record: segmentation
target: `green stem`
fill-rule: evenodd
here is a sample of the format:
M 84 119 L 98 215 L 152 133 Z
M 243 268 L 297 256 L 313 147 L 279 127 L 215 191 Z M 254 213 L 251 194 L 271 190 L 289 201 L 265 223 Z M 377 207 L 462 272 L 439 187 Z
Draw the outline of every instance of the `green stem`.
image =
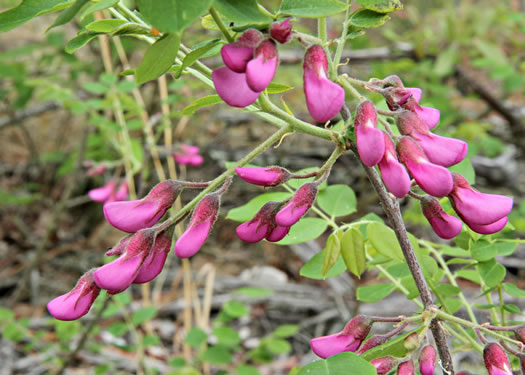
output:
M 365 97 L 360 94 L 353 86 L 353 85 L 346 80 L 344 75 L 337 78 L 337 82 L 345 89 L 345 91 L 353 97 L 360 100 L 361 101 L 365 100 Z
M 340 64 L 342 55 L 346 41 L 346 36 L 348 32 L 348 28 L 350 11 L 350 6 L 348 6 L 346 10 L 345 19 L 344 23 L 343 24 L 343 28 L 341 34 L 339 38 L 338 43 L 334 57 L 333 65 L 334 65 L 333 69 L 337 74 L 338 65 Z
M 209 10 L 210 14 L 222 33 L 225 37 L 229 43 L 235 42 L 233 38 L 230 34 L 228 30 L 222 21 L 219 14 L 217 12 L 213 6 Z
M 496 307 L 492 307 L 489 309 L 492 322 L 492 324 L 497 325 L 499 325 L 500 324 L 498 316 L 497 317 Z M 494 305 L 492 297 L 491 292 L 485 294 L 488 305 Z M 483 290 L 483 292 L 486 292 L 486 290 Z
M 326 172 L 331 169 L 333 165 L 338 159 L 345 151 L 344 147 L 342 147 L 338 145 L 331 154 L 330 156 L 319 170 L 317 173 L 317 177 L 316 180 L 320 178 L 322 178 L 325 173 Z
M 221 185 L 228 177 L 233 176 L 235 172 L 235 168 L 241 167 L 249 162 L 261 153 L 271 146 L 285 135 L 293 131 L 292 125 L 287 125 L 280 129 L 267 139 L 234 165 L 210 182 L 209 186 L 200 193 L 192 200 L 183 207 L 173 216 L 168 219 L 158 227 L 158 231 L 163 230 L 177 222 L 177 220 L 187 213 L 207 194 L 213 191 Z
M 318 36 L 321 41 L 322 44 L 325 44 L 327 41 L 327 30 L 326 17 L 322 17 L 318 19 Z
M 275 15 L 274 15 L 263 6 L 260 4 L 258 4 L 258 8 L 261 13 L 273 19 L 275 19 Z
M 498 287 L 498 293 L 500 305 L 500 310 L 502 325 L 505 326 L 506 326 L 505 312 L 504 305 L 503 297 L 502 293 L 502 289 L 501 284 Z

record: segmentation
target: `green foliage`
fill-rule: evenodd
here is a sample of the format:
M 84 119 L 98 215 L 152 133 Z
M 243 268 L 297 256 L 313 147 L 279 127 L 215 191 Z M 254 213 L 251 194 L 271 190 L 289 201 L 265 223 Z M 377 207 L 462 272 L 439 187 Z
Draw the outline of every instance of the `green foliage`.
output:
M 345 185 L 331 185 L 319 193 L 317 200 L 318 206 L 331 216 L 346 216 L 356 211 L 356 206 L 357 202 L 355 194 L 349 186 Z
M 300 270 L 300 275 L 309 278 L 319 280 L 323 280 L 327 278 L 335 277 L 343 273 L 346 269 L 345 263 L 341 257 L 335 262 L 334 266 L 323 275 L 322 271 L 324 260 L 324 249 L 312 257 Z
M 138 85 L 157 78 L 166 72 L 172 65 L 177 55 L 181 40 L 181 34 L 167 34 L 158 40 L 148 48 L 141 63 L 136 71 L 136 78 Z
M 73 0 L 24 0 L 16 7 L 8 10 L 4 12 L 0 13 L 0 32 L 5 32 L 13 29 L 30 20 L 35 17 L 49 13 L 58 11 L 72 5 Z
M 199 328 L 195 327 L 193 327 L 188 333 L 185 338 L 185 343 L 191 347 L 196 349 L 198 348 L 207 340 L 208 336 L 206 332 Z
M 256 0 L 214 0 L 214 6 L 219 12 L 232 21 L 243 23 L 268 23 L 272 21 L 270 17 L 261 13 Z
M 207 11 L 211 5 L 212 0 L 191 0 L 191 2 L 174 0 L 158 0 L 154 1 L 146 0 L 136 0 L 141 13 L 148 22 L 154 27 L 161 31 L 169 33 L 179 33 L 189 26 Z
M 294 244 L 301 243 L 313 240 L 317 238 L 324 233 L 328 225 L 323 219 L 317 218 L 307 217 L 302 219 L 292 226 L 288 235 L 276 244 L 283 245 L 289 245 Z
M 239 207 L 230 210 L 225 218 L 240 222 L 244 222 L 252 219 L 253 217 L 259 210 L 263 205 L 271 201 L 279 201 L 287 199 L 292 195 L 290 193 L 280 192 L 274 192 L 270 193 L 265 193 L 258 196 L 254 198 L 247 203 Z
M 152 306 L 148 306 L 150 307 L 144 307 L 133 312 L 131 318 L 132 323 L 136 326 L 138 326 L 152 319 L 156 316 L 157 312 L 157 311 L 156 307 Z
M 356 0 L 356 2 L 364 8 L 373 11 L 381 13 L 389 13 L 398 10 L 403 9 L 403 5 L 400 0 Z
M 61 12 L 55 21 L 49 28 L 48 30 L 54 27 L 63 25 L 71 21 L 85 4 L 89 2 L 89 0 L 76 0 L 70 7 L 65 10 Z
M 341 1 L 337 0 L 282 0 L 279 12 L 281 14 L 285 14 L 300 17 L 304 17 L 315 18 L 331 16 L 346 10 L 347 5 Z
M 353 14 L 350 18 L 350 24 L 356 27 L 361 28 L 375 28 L 381 26 L 387 22 L 391 18 L 387 14 L 381 13 L 366 9 L 360 9 Z
M 341 254 L 348 270 L 357 277 L 360 277 L 364 272 L 366 268 L 366 254 L 363 236 L 359 230 L 355 228 L 349 228 L 344 234 L 341 239 Z
M 378 302 L 390 295 L 395 288 L 394 284 L 388 284 L 380 283 L 382 284 L 377 284 L 365 286 L 358 287 L 356 296 L 358 300 L 364 302 L 373 303 Z
M 365 360 L 353 353 L 349 352 L 345 352 L 330 357 L 325 360 L 315 361 L 305 366 L 299 371 L 298 375 L 347 375 L 350 368 L 353 372 L 362 375 L 376 375 L 377 373 L 374 366 Z

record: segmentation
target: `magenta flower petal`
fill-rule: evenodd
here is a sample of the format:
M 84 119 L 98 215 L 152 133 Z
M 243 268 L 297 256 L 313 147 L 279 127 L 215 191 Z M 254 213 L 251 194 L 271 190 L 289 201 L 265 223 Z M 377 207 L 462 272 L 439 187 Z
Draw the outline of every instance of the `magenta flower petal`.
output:
M 437 109 L 430 107 L 425 107 L 419 106 L 417 107 L 416 107 L 415 111 L 420 118 L 426 123 L 429 129 L 433 129 L 438 123 L 440 119 L 440 111 Z
M 58 320 L 69 321 L 78 319 L 88 313 L 89 310 L 94 301 L 100 293 L 100 289 L 94 282 L 93 275 L 93 271 L 89 271 L 81 277 L 74 288 L 70 292 L 55 298 L 47 304 L 47 308 L 50 314 Z
M 112 180 L 102 187 L 93 189 L 88 192 L 88 195 L 91 200 L 98 202 L 104 202 L 109 199 L 114 192 L 114 191 L 116 187 L 116 182 Z
M 512 209 L 513 204 L 513 200 L 508 197 L 500 195 L 482 193 L 475 190 L 470 186 L 464 177 L 456 173 L 453 174 L 454 182 L 454 188 L 450 194 L 451 201 L 455 210 L 464 221 L 474 225 L 488 225 L 500 220 L 509 214 Z
M 212 228 L 213 222 L 209 221 L 204 222 L 194 226 L 190 226 L 177 241 L 175 247 L 175 253 L 177 257 L 182 258 L 188 258 L 194 255 L 198 252 L 205 242 Z
M 400 375 L 414 375 L 415 373 L 415 369 L 412 360 L 410 360 L 405 362 L 404 362 L 399 365 L 397 374 Z
M 419 360 L 419 364 L 421 375 L 434 375 L 436 364 L 437 354 L 435 348 L 430 345 L 426 345 L 423 349 L 420 355 Z
M 223 67 L 217 69 L 212 72 L 212 79 L 218 95 L 230 106 L 242 108 L 247 106 L 253 104 L 258 97 L 260 93 L 251 90 L 246 81 L 246 73 L 237 73 L 231 70 L 227 67 Z
M 496 233 L 500 231 L 505 227 L 508 222 L 508 217 L 503 217 L 503 218 L 493 223 L 487 225 L 473 224 L 466 221 L 465 222 L 470 229 L 477 233 L 487 235 Z
M 169 231 L 164 231 L 157 235 L 153 246 L 143 263 L 133 282 L 133 283 L 137 284 L 149 282 L 151 281 L 159 275 L 163 268 L 168 254 L 171 248 L 172 238 L 172 233 Z
M 115 194 L 115 200 L 118 201 L 123 201 L 127 199 L 129 195 L 129 187 L 127 183 L 125 182 L 123 182 Z
M 277 242 L 281 240 L 289 233 L 290 229 L 290 227 L 286 227 L 278 225 L 277 225 L 266 238 L 267 241 L 273 242 Z
M 406 196 L 411 186 L 411 179 L 406 169 L 398 160 L 395 146 L 389 136 L 384 131 L 383 133 L 385 146 L 385 150 L 383 158 L 378 165 L 383 181 L 390 192 L 395 196 L 399 198 Z
M 280 23 L 275 21 L 270 28 L 270 33 L 271 37 L 277 41 L 282 44 L 289 42 L 292 38 L 292 27 L 289 17 Z
M 324 49 L 319 45 L 314 45 L 307 50 L 305 57 L 303 66 L 304 70 L 303 78 L 307 107 L 310 114 L 318 122 L 324 123 L 330 120 L 338 114 L 342 107 L 344 102 L 344 91 L 342 87 L 331 81 L 327 78 L 328 68 L 328 61 Z
M 337 333 L 331 335 L 318 337 L 311 340 L 310 343 L 313 352 L 321 358 L 325 359 L 336 354 L 349 351 L 349 352 L 353 352 L 360 346 L 360 342 L 354 340 L 353 336 Z
M 278 65 L 278 58 L 273 58 L 265 61 L 264 56 L 260 56 L 254 59 L 253 59 L 247 64 L 246 73 L 246 80 L 247 84 L 252 91 L 259 92 L 265 90 L 273 79 Z
M 141 229 L 151 227 L 164 215 L 165 211 L 161 209 L 161 202 L 159 201 L 144 202 L 143 200 L 135 200 L 131 201 L 121 201 L 108 203 L 104 207 L 104 214 L 107 221 L 114 227 L 125 232 L 133 233 Z
M 431 136 L 423 135 L 419 135 L 417 138 L 419 144 L 424 151 L 430 161 L 435 164 L 438 164 L 445 167 L 449 167 L 459 163 L 465 158 L 468 150 L 468 144 L 462 141 L 454 138 L 443 137 L 433 134 Z
M 239 238 L 244 241 L 250 243 L 255 243 L 260 241 L 265 238 L 267 234 L 269 229 L 269 225 L 263 225 L 258 221 L 249 221 L 240 225 L 236 228 L 236 232 Z
M 455 237 L 462 231 L 462 222 L 457 218 L 447 214 L 442 208 L 440 204 L 436 199 L 426 196 L 421 201 L 421 206 L 424 215 L 431 225 L 435 233 L 440 237 L 444 239 L 450 239 Z
M 503 349 L 498 344 L 494 343 L 488 343 L 483 350 L 483 354 L 485 365 L 490 375 L 513 375 L 507 355 Z
M 315 201 L 318 190 L 318 185 L 315 181 L 311 183 L 306 183 L 299 188 L 291 199 L 284 207 L 279 210 L 275 217 L 275 221 L 279 226 L 289 227 L 295 224 L 308 211 Z
M 245 181 L 252 184 L 268 187 L 272 187 L 277 186 L 287 181 L 291 178 L 291 174 L 286 169 L 275 166 L 264 168 L 251 168 L 247 167 L 241 168 L 236 168 L 235 170 L 238 176 Z
M 405 90 L 410 93 L 417 103 L 419 103 L 421 99 L 422 94 L 422 90 L 419 88 L 410 88 L 406 87 Z
M 376 369 L 378 375 L 384 375 L 389 373 L 393 368 L 395 364 L 395 360 L 391 357 L 382 357 L 370 361 L 370 362 Z
M 224 45 L 221 49 L 221 56 L 226 66 L 231 70 L 237 73 L 243 73 L 246 71 L 247 63 L 253 58 L 254 52 L 254 47 L 241 46 L 237 43 L 231 43 Z
M 364 164 L 370 167 L 374 166 L 380 162 L 383 157 L 385 150 L 385 141 L 383 132 L 377 128 L 377 114 L 373 105 L 370 101 L 363 101 L 358 107 L 356 113 L 355 124 L 354 122 L 357 147 L 359 155 Z

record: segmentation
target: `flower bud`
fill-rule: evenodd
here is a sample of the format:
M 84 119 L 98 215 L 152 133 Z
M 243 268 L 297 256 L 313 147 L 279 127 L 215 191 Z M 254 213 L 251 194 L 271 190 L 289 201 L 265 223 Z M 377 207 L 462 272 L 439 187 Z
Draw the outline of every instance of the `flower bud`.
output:
M 418 117 L 422 119 L 429 129 L 433 129 L 438 123 L 440 119 L 440 112 L 438 109 L 430 107 L 426 107 L 419 105 L 415 98 L 412 96 L 407 99 L 407 100 L 403 107 L 404 108 L 415 113 Z
M 90 199 L 96 202 L 104 202 L 109 199 L 114 192 L 117 184 L 114 180 L 110 180 L 107 184 L 102 187 L 93 189 L 88 192 L 88 195 Z
M 151 281 L 159 275 L 163 268 L 168 254 L 171 248 L 172 240 L 172 231 L 166 230 L 156 236 L 154 244 L 132 283 L 136 284 L 145 283 Z
M 370 101 L 366 100 L 366 101 L 361 102 L 356 111 L 356 115 L 354 123 L 357 147 L 359 155 L 364 164 L 370 167 L 374 166 L 380 162 L 383 157 L 385 150 L 385 139 L 382 131 L 377 128 L 377 114 L 374 106 Z
M 315 201 L 318 191 L 318 182 L 310 182 L 303 185 L 297 190 L 289 202 L 283 207 L 279 211 L 276 215 L 275 220 L 278 225 L 285 227 L 290 227 L 299 221 L 311 207 Z
M 457 218 L 447 214 L 442 208 L 438 200 L 426 195 L 420 202 L 423 214 L 429 222 L 436 234 L 443 239 L 450 239 L 455 237 L 462 231 L 462 222 Z
M 410 136 L 415 139 L 424 151 L 428 158 L 432 163 L 448 167 L 459 163 L 464 159 L 468 150 L 468 144 L 458 139 L 444 137 L 436 135 L 430 132 L 424 122 L 419 116 L 412 112 L 405 110 L 398 114 L 396 118 L 399 130 L 404 135 Z
M 245 181 L 249 183 L 266 187 L 274 187 L 286 182 L 292 178 L 292 174 L 287 170 L 281 167 L 275 166 L 264 168 L 236 168 L 235 170 L 238 176 Z
M 47 304 L 47 308 L 50 314 L 58 320 L 69 321 L 78 319 L 88 313 L 89 310 L 94 301 L 100 293 L 100 288 L 95 284 L 93 276 L 93 270 L 90 270 L 81 277 L 74 288 L 70 292 L 55 298 Z
M 363 315 L 358 315 L 348 322 L 344 328 L 342 332 L 343 333 L 352 335 L 357 340 L 361 342 L 367 337 L 373 325 L 373 321 L 369 318 Z
M 189 224 L 184 233 L 177 239 L 175 246 L 175 253 L 178 258 L 187 258 L 196 254 L 204 244 L 217 218 L 220 206 L 220 194 L 215 192 L 205 196 L 197 205 L 194 210 Z
M 525 325 L 522 325 L 514 330 L 515 338 L 521 342 L 525 344 Z
M 304 82 L 304 89 L 308 111 L 312 117 L 319 122 L 324 123 L 332 119 L 342 108 L 344 101 L 344 91 L 342 87 L 328 79 L 328 60 L 324 49 L 319 45 L 312 45 L 306 52 L 303 66 L 304 70 L 303 78 Z
M 400 375 L 414 375 L 415 373 L 414 365 L 412 361 L 413 360 L 409 360 L 404 362 L 399 365 L 397 374 Z
M 105 253 L 106 256 L 120 256 L 125 251 L 126 247 L 131 239 L 133 235 L 132 234 L 128 234 L 119 241 L 119 243 Z
M 433 375 L 435 370 L 437 355 L 435 348 L 431 345 L 426 345 L 423 349 L 420 355 L 419 360 L 419 364 L 421 375 Z
M 429 130 L 435 127 L 439 121 L 440 117 L 440 111 L 431 107 L 424 107 L 418 104 L 421 98 L 421 90 L 418 88 L 390 87 L 383 92 L 388 105 L 391 110 L 395 110 L 401 107 L 418 115 L 424 122 Z
M 405 165 L 420 187 L 427 193 L 436 197 L 443 197 L 451 192 L 453 185 L 451 173 L 444 167 L 431 163 L 419 145 L 411 137 L 402 136 L 397 145 L 397 151 L 401 162 Z
M 416 350 L 419 346 L 420 339 L 418 334 L 417 332 L 413 332 L 404 339 L 403 345 L 408 351 L 412 351 Z
M 148 228 L 154 225 L 166 212 L 170 208 L 181 191 L 183 186 L 180 182 L 172 180 L 167 180 L 158 184 L 150 191 L 146 197 L 140 200 L 113 202 L 109 203 L 104 206 L 104 214 L 107 221 L 116 228 L 125 232 L 132 233 L 144 228 Z
M 224 45 L 221 49 L 221 56 L 226 66 L 232 71 L 236 73 L 243 73 L 246 71 L 247 63 L 253 58 L 254 50 L 262 38 L 262 34 L 258 30 L 252 29 L 247 29 L 236 42 Z
M 383 132 L 385 147 L 385 151 L 382 159 L 378 165 L 383 181 L 390 192 L 395 196 L 399 198 L 406 196 L 410 189 L 411 185 L 411 179 L 406 169 L 399 161 L 397 155 L 396 148 L 390 137 L 387 133 Z
M 131 236 L 124 250 L 118 258 L 94 271 L 94 280 L 99 287 L 106 290 L 111 294 L 115 294 L 124 291 L 132 284 L 139 272 L 141 267 L 148 256 L 153 246 L 155 239 L 155 231 L 151 229 L 142 229 Z
M 376 369 L 378 375 L 385 375 L 389 373 L 393 368 L 395 365 L 395 359 L 389 356 L 387 357 L 383 357 L 372 360 L 370 362 Z
M 513 375 L 508 358 L 505 352 L 498 344 L 494 343 L 488 343 L 483 350 L 483 354 L 485 365 L 490 375 Z
M 268 202 L 261 208 L 251 220 L 240 225 L 236 228 L 236 232 L 239 238 L 245 242 L 254 243 L 259 242 L 270 234 L 276 227 L 275 219 L 274 219 L 277 212 L 281 205 L 281 202 Z
M 270 32 L 271 37 L 280 43 L 284 44 L 288 42 L 292 39 L 292 27 L 289 17 L 280 23 L 279 22 L 275 22 L 271 25 Z
M 275 42 L 269 39 L 266 39 L 255 49 L 255 57 L 248 62 L 246 68 L 246 81 L 249 88 L 255 92 L 260 92 L 266 89 L 275 76 L 275 73 L 279 63 L 278 54 Z
M 464 177 L 457 173 L 453 173 L 453 189 L 450 193 L 449 196 L 453 205 L 454 209 L 467 225 L 484 226 L 495 223 L 505 218 L 512 210 L 513 200 L 506 196 L 482 193 L 472 188 Z M 504 222 L 501 222 L 497 225 L 500 225 Z
M 356 354 L 360 355 L 369 350 L 375 347 L 383 344 L 387 342 L 390 338 L 391 337 L 386 336 L 382 336 L 376 335 L 378 336 L 373 336 L 363 343 L 363 345 L 361 346 Z
M 491 234 L 496 233 L 502 230 L 506 225 L 508 221 L 508 217 L 505 217 L 491 224 L 485 225 L 473 224 L 465 220 L 465 224 L 472 230 L 477 233 L 482 234 Z

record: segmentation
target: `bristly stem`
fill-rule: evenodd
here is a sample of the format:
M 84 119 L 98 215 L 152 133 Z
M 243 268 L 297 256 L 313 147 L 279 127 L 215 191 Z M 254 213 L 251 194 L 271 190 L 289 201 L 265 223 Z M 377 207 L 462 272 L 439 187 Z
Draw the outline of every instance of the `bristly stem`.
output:
M 228 30 L 222 21 L 219 14 L 217 12 L 213 6 L 209 10 L 210 14 L 222 33 L 230 44 L 231 43 L 235 40 L 233 38 L 230 34 Z

